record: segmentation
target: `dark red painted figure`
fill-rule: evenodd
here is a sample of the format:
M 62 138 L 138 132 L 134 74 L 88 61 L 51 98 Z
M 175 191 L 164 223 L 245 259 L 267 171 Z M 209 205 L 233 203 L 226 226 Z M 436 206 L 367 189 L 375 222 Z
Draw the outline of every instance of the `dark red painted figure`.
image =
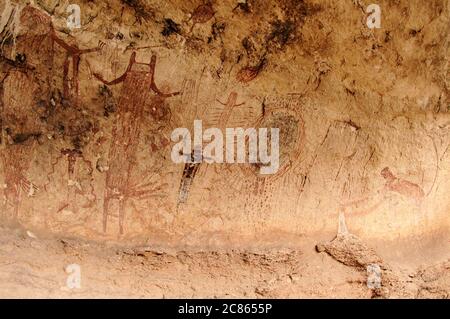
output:
M 106 85 L 113 85 L 123 82 L 122 88 L 112 132 L 112 138 L 109 151 L 109 168 L 106 174 L 106 186 L 104 198 L 103 213 L 103 231 L 107 231 L 107 224 L 109 213 L 109 208 L 111 200 L 116 199 L 119 203 L 119 232 L 123 235 L 123 226 L 126 206 L 126 202 L 129 198 L 133 198 L 145 196 L 147 184 L 134 184 L 131 179 L 131 175 L 133 170 L 136 165 L 136 157 L 139 141 L 141 124 L 143 119 L 146 101 L 150 99 L 152 93 L 161 98 L 161 101 L 166 98 L 174 96 L 179 94 L 179 92 L 171 93 L 162 93 L 156 86 L 154 77 L 156 61 L 156 55 L 152 55 L 150 63 L 144 63 L 136 62 L 136 53 L 133 52 L 130 59 L 129 64 L 124 74 L 118 78 L 112 81 L 107 81 L 97 74 L 93 75 Z

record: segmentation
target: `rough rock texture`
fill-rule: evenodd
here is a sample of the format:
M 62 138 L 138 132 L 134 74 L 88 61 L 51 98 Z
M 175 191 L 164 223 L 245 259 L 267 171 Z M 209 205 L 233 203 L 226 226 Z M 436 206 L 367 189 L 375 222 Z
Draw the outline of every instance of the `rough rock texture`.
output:
M 419 271 L 418 275 L 423 282 L 420 286 L 416 297 L 423 298 L 442 298 L 449 299 L 450 297 L 449 290 L 450 292 L 450 262 L 448 261 L 441 264 L 430 266 L 426 268 Z
M 250 251 L 234 250 L 210 251 L 179 251 L 150 247 L 128 248 L 64 238 L 43 239 L 36 236 L 32 237 L 23 230 L 11 230 L 0 228 L 0 297 L 55 298 L 124 298 L 128 297 L 141 298 L 334 298 L 449 298 L 449 260 L 418 269 L 396 267 L 396 281 L 387 281 L 383 270 L 383 289 L 368 289 L 367 284 L 367 273 L 337 262 L 326 255 L 317 253 L 312 249 L 313 243 L 305 239 L 305 250 L 296 250 L 277 248 Z M 69 274 L 66 267 L 73 264 L 81 265 L 81 288 L 69 289 L 66 284 Z
M 348 266 L 365 268 L 371 264 L 382 264 L 382 259 L 378 256 L 374 250 L 368 247 L 357 237 L 351 234 L 346 234 L 344 235 L 338 235 L 333 241 L 326 243 L 317 245 L 318 252 L 326 251 L 329 254 L 335 259 Z
M 379 284 L 372 286 L 368 285 L 373 291 L 373 297 L 379 296 L 382 297 L 389 297 L 390 292 L 389 287 L 405 293 L 404 289 L 399 288 L 400 283 L 389 267 L 377 254 L 373 249 L 369 247 L 356 236 L 347 232 L 341 233 L 341 232 L 330 242 L 316 244 L 316 250 L 319 252 L 325 252 L 338 261 L 347 266 L 353 267 L 368 273 L 371 266 L 375 266 L 379 271 Z
M 350 248 L 370 246 L 391 265 L 431 266 L 449 259 L 450 221 L 450 146 L 449 55 L 450 8 L 449 1 L 378 1 L 381 10 L 381 29 L 369 29 L 366 24 L 368 1 L 269 0 L 181 1 L 138 0 L 80 1 L 81 27 L 72 29 L 67 23 L 69 0 L 0 0 L 0 223 L 38 233 L 40 238 L 58 236 L 118 245 L 157 247 L 178 251 L 196 249 L 211 251 L 275 249 L 313 250 L 315 243 L 333 238 L 340 213 L 345 215 L 350 232 L 359 238 L 344 237 L 332 243 Z M 262 176 L 257 164 L 176 164 L 170 159 L 172 130 L 181 126 L 192 129 L 195 118 L 203 121 L 204 130 L 209 127 L 280 127 L 280 169 L 275 175 Z M 425 282 L 419 296 L 427 296 L 427 291 L 448 297 L 448 276 L 443 274 L 438 281 Z M 370 260 L 342 253 L 334 252 L 335 259 L 363 265 Z

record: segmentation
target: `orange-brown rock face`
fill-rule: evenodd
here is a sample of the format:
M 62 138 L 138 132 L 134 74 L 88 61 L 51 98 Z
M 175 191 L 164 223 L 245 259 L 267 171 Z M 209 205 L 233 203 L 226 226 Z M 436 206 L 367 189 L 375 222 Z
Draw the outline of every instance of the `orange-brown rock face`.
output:
M 339 213 L 344 215 L 349 230 L 362 240 L 391 243 L 397 240 L 434 240 L 448 243 L 450 220 L 450 122 L 448 50 L 449 30 L 449 5 L 445 0 L 422 3 L 380 1 L 381 19 L 378 28 L 364 1 L 163 1 L 79 1 L 80 25 L 75 25 L 77 10 L 67 12 L 64 2 L 45 0 L 36 2 L 2 0 L 0 4 L 0 101 L 1 105 L 0 220 L 4 223 L 16 222 L 36 232 L 70 235 L 77 238 L 126 243 L 145 243 L 163 246 L 217 248 L 282 246 L 297 247 L 304 238 L 330 237 L 337 229 Z M 188 129 L 193 139 L 195 121 L 201 120 L 203 134 L 211 127 L 222 131 L 225 145 L 226 128 L 279 129 L 279 164 L 274 174 L 261 174 L 266 164 L 260 159 L 250 164 L 249 138 L 244 142 L 246 163 L 210 163 L 206 154 L 196 163 L 173 162 L 174 132 L 178 127 Z M 203 148 L 211 141 L 204 137 Z M 184 158 L 194 160 L 195 153 Z

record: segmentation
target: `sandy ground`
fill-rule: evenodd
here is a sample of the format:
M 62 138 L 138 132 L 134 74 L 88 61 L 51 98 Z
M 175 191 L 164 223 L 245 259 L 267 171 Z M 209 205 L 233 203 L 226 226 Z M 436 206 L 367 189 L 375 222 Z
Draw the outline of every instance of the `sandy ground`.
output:
M 344 265 L 325 253 L 316 253 L 313 243 L 306 243 L 302 250 L 287 250 L 248 252 L 231 250 L 218 252 L 206 251 L 152 251 L 151 247 L 128 248 L 69 239 L 53 238 L 40 239 L 35 235 L 22 229 L 0 228 L 0 297 L 5 298 L 188 298 L 370 298 L 379 296 L 376 291 L 367 287 L 367 273 L 357 268 Z M 450 259 L 427 267 L 419 267 L 413 270 L 395 266 L 393 270 L 398 278 L 384 297 L 399 298 L 448 298 L 450 294 Z M 66 283 L 70 275 L 65 269 L 72 264 L 80 265 L 82 287 L 70 289 Z

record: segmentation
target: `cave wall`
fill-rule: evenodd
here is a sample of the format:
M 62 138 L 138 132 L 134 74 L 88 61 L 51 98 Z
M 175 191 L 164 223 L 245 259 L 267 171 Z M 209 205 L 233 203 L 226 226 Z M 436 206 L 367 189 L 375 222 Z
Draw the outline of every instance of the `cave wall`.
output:
M 450 190 L 449 17 L 449 1 L 377 1 L 381 9 L 381 28 L 367 28 L 366 1 L 150 1 L 80 1 L 81 28 L 68 28 L 68 1 L 2 1 L 0 26 L 1 54 L 1 110 L 0 219 L 6 223 L 18 223 L 30 229 L 98 240 L 145 241 L 170 245 L 233 246 L 276 244 L 294 244 L 304 236 L 336 232 L 339 213 L 344 215 L 349 228 L 361 238 L 391 240 L 447 233 L 450 226 Z M 261 175 L 253 164 L 175 164 L 171 159 L 171 132 L 178 127 L 192 128 L 195 119 L 203 120 L 203 127 L 280 127 L 280 169 L 274 175 Z

